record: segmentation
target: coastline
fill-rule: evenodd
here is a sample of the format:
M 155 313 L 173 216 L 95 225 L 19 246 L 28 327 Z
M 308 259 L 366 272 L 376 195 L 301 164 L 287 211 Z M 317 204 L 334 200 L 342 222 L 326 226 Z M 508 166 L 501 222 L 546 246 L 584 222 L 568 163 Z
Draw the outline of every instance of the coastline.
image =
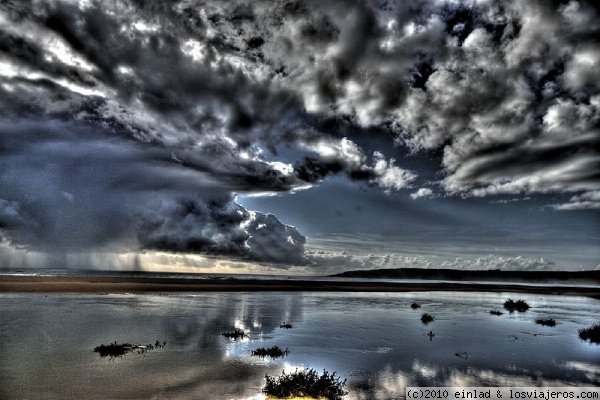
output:
M 342 279 L 333 281 L 240 278 L 230 279 L 211 279 L 195 280 L 176 278 L 133 278 L 109 277 L 38 276 L 0 276 L 0 293 L 44 293 L 48 294 L 89 293 L 173 293 L 222 292 L 294 291 L 313 292 L 408 292 L 441 291 L 500 292 L 534 293 L 568 295 L 580 295 L 600 298 L 600 290 L 596 287 L 569 285 L 539 285 L 515 284 L 503 282 L 448 282 L 416 283 L 412 282 L 348 281 Z

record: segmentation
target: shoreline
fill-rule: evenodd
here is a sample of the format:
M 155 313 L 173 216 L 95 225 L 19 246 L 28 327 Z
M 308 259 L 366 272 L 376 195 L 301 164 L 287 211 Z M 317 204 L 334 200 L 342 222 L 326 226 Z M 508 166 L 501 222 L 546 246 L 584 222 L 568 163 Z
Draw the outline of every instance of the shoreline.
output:
M 543 286 L 538 284 L 534 286 L 501 282 L 493 283 L 482 283 L 440 282 L 425 283 L 366 281 L 360 282 L 339 280 L 333 281 L 240 278 L 234 279 L 210 279 L 196 280 L 173 278 L 143 278 L 95 277 L 35 276 L 0 276 L 0 293 L 44 293 L 48 294 L 89 293 L 187 293 L 220 292 L 298 291 L 309 292 L 412 292 L 435 291 L 505 292 L 551 294 L 564 295 L 580 295 L 600 298 L 600 291 L 598 288 L 564 285 Z

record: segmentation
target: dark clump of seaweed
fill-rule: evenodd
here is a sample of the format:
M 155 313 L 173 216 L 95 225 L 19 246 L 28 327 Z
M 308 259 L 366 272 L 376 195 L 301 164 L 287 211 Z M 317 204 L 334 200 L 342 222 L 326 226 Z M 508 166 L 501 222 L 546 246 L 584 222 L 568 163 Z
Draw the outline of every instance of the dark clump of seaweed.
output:
M 302 397 L 319 398 L 323 398 L 331 400 L 340 400 L 348 393 L 344 388 L 346 384 L 346 380 L 342 381 L 336 376 L 336 372 L 331 374 L 324 369 L 322 376 L 312 369 L 300 370 L 287 374 L 284 371 L 280 377 L 272 377 L 265 374 L 266 383 L 263 389 L 263 393 L 278 398 Z
M 516 311 L 523 312 L 527 311 L 530 307 L 528 303 L 525 301 L 520 299 L 516 301 L 512 300 L 510 298 L 506 300 L 504 304 L 504 308 L 512 312 Z
M 432 316 L 426 313 L 423 313 L 421 317 L 421 322 L 426 325 L 434 321 L 434 316 Z
M 535 322 L 537 324 L 544 326 L 552 327 L 556 326 L 556 321 L 553 319 L 536 319 Z
M 238 339 L 242 339 L 245 337 L 249 337 L 249 334 L 248 334 L 241 330 L 237 329 L 234 330 L 229 332 L 224 332 L 223 331 L 222 336 L 227 337 L 227 338 L 236 340 Z
M 124 355 L 134 347 L 128 343 L 118 344 L 115 342 L 108 345 L 101 344 L 100 346 L 95 347 L 93 351 L 99 353 L 100 357 L 109 357 L 113 358 L 116 357 L 120 357 Z
M 492 310 L 488 312 L 492 315 L 494 315 L 498 316 L 503 315 L 503 312 L 496 310 Z
M 413 309 L 417 309 L 421 307 L 418 303 L 414 302 L 413 302 L 410 307 Z
M 284 323 L 280 325 L 280 328 L 291 329 L 293 326 L 290 324 L 288 323 Z
M 580 339 L 586 341 L 590 341 L 591 343 L 600 344 L 600 323 L 596 323 L 596 324 L 588 328 L 583 328 L 578 331 Z
M 283 357 L 289 354 L 288 347 L 284 350 L 277 346 L 274 346 L 270 348 L 259 348 L 255 350 L 251 351 L 252 356 L 255 356 L 263 358 L 270 357 L 274 359 Z

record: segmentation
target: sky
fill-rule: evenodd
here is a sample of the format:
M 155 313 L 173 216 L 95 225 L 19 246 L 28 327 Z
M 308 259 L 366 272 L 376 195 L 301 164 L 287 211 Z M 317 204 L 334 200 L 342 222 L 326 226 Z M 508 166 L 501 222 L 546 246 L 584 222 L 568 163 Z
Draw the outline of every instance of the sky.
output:
M 0 3 L 0 268 L 87 268 L 183 272 L 327 274 L 348 270 L 401 267 L 522 270 L 599 269 L 600 257 L 600 8 L 587 1 L 429 0 L 317 1 L 5 0 Z

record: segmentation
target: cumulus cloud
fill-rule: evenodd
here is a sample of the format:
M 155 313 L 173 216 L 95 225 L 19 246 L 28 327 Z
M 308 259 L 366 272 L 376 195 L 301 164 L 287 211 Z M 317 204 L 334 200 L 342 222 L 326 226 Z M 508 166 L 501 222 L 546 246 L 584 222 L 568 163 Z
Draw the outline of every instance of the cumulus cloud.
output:
M 549 206 L 557 210 L 575 210 L 596 209 L 600 209 L 600 191 L 593 191 L 591 192 L 586 192 L 582 194 L 574 196 L 570 198 L 569 202 L 560 204 L 554 204 Z
M 263 260 L 282 263 L 289 263 L 297 265 L 304 265 L 309 264 L 309 260 L 305 256 L 304 246 L 306 242 L 306 238 L 294 227 L 281 223 L 275 216 L 270 214 L 267 215 L 254 211 L 248 213 L 247 220 L 241 225 L 248 230 L 248 238 L 247 245 L 249 246 L 251 256 L 258 260 Z
M 502 256 L 492 254 L 480 257 L 468 257 L 442 258 L 419 256 L 408 256 L 396 254 L 380 254 L 376 253 L 364 254 L 351 254 L 345 251 L 312 250 L 308 252 L 308 258 L 321 267 L 331 271 L 348 270 L 365 270 L 380 269 L 413 268 L 432 269 L 436 268 L 466 270 L 487 270 L 491 269 L 512 270 L 538 270 L 543 271 L 559 269 L 554 262 L 544 258 L 532 258 L 521 256 Z
M 367 158 L 362 149 L 349 139 L 345 137 L 340 140 L 323 140 L 313 143 L 304 145 L 304 147 L 318 154 L 319 158 L 306 157 L 300 162 L 296 164 L 295 168 L 297 175 L 308 182 L 313 182 L 323 179 L 326 175 L 344 172 L 350 179 L 363 181 L 380 186 L 387 191 L 393 190 L 399 190 L 410 186 L 411 182 L 415 180 L 416 176 L 414 172 L 402 169 L 396 166 L 393 158 L 386 160 L 382 153 L 375 151 L 372 156 L 373 164 L 368 166 Z
M 404 1 L 383 3 L 359 1 L 314 2 L 172 1 L 71 2 L 59 0 L 36 2 L 8 0 L 0 3 L 0 113 L 1 117 L 0 228 L 5 241 L 34 248 L 114 247 L 227 254 L 279 262 L 302 262 L 302 239 L 293 228 L 234 204 L 235 194 L 286 192 L 315 185 L 334 173 L 390 191 L 410 188 L 417 180 L 419 173 L 402 167 L 403 160 L 384 157 L 385 149 L 361 149 L 352 128 L 381 128 L 391 141 L 415 151 L 439 151 L 442 188 L 451 195 L 486 196 L 497 194 L 570 193 L 572 205 L 556 209 L 583 208 L 590 201 L 579 197 L 598 191 L 600 96 L 598 75 L 600 15 L 588 1 L 549 4 L 543 1 L 513 2 Z M 271 236 L 253 230 L 256 219 L 273 231 Z M 333 129 L 318 121 L 341 119 L 347 124 Z M 264 251 L 271 241 L 278 250 Z
M 416 199 L 425 197 L 429 197 L 433 196 L 433 191 L 429 188 L 421 188 L 416 192 L 412 193 L 411 196 L 412 199 Z
M 586 1 L 550 4 L 538 2 L 433 2 L 392 2 L 382 6 L 366 2 L 335 2 L 324 5 L 299 2 L 291 6 L 266 8 L 257 3 L 245 19 L 224 17 L 241 8 L 235 4 L 212 7 L 217 22 L 211 25 L 236 45 L 251 40 L 249 27 L 259 27 L 261 45 L 251 50 L 273 70 L 280 86 L 294 93 L 308 111 L 351 117 L 361 126 L 387 125 L 393 129 L 399 142 L 416 150 L 443 149 L 442 165 L 446 176 L 442 186 L 451 194 L 478 195 L 597 191 L 598 155 L 598 95 L 597 58 L 600 49 L 593 39 L 600 29 L 600 19 L 596 9 Z
M 306 6 L 295 7 L 214 3 L 201 6 L 192 2 L 121 2 L 108 5 L 97 2 L 76 3 L 57 1 L 36 3 L 9 1 L 0 4 L 0 110 L 3 116 L 1 147 L 5 156 L 0 181 L 4 194 L 1 217 L 3 237 L 16 245 L 52 251 L 86 248 L 146 249 L 228 255 L 278 263 L 306 263 L 302 255 L 304 238 L 297 230 L 278 221 L 276 217 L 249 212 L 233 202 L 236 193 L 284 192 L 314 184 L 329 174 L 338 173 L 337 164 L 350 178 L 399 190 L 414 176 L 377 154 L 373 166 L 367 166 L 365 154 L 352 142 L 314 129 L 305 119 L 304 93 L 293 89 L 281 66 L 265 57 L 263 49 L 275 49 L 266 37 L 281 24 L 280 17 L 295 19 L 304 35 L 312 35 L 313 25 L 299 18 Z M 276 157 L 276 146 L 282 143 L 297 149 L 298 166 L 263 155 L 266 148 Z M 340 154 L 308 150 L 321 140 Z M 322 27 L 315 35 L 337 36 L 335 24 L 331 21 L 328 34 Z M 315 155 L 314 164 L 325 166 L 323 173 L 311 170 L 308 154 Z M 363 38 L 374 18 L 353 36 Z M 343 57 L 349 63 L 356 54 L 347 47 Z

